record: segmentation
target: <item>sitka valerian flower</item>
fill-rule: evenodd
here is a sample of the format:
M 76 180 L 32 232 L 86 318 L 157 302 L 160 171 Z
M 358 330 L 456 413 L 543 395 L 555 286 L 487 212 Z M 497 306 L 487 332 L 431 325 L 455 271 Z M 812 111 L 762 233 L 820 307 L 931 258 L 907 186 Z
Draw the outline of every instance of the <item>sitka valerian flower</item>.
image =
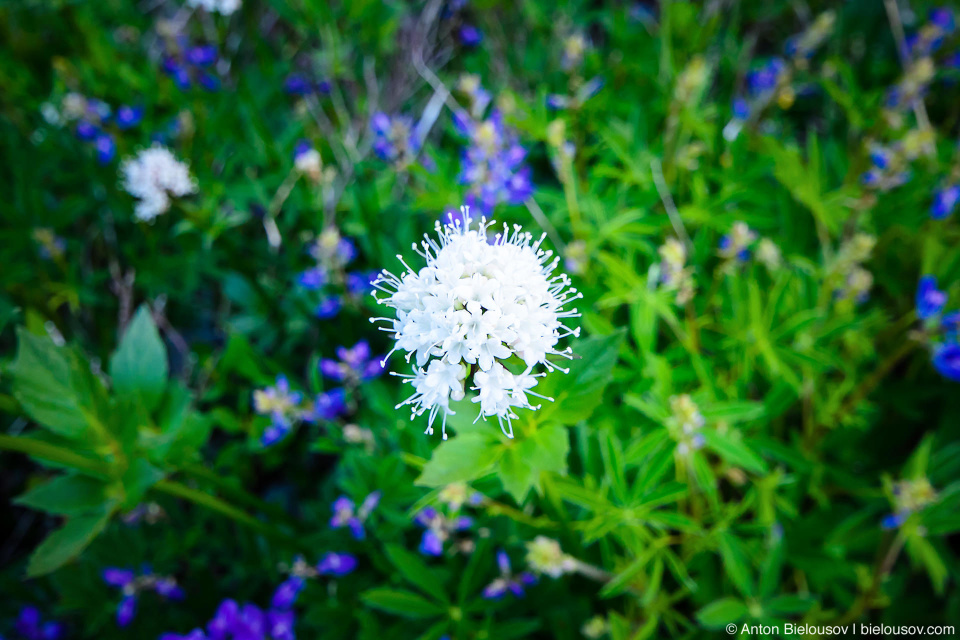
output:
M 194 8 L 200 8 L 212 13 L 219 13 L 226 16 L 231 15 L 239 9 L 241 5 L 241 0 L 187 0 L 187 5 Z
M 171 196 L 180 197 L 196 192 L 196 185 L 186 164 L 176 159 L 169 149 L 159 145 L 155 145 L 139 152 L 135 158 L 125 160 L 120 167 L 124 189 L 140 200 L 135 207 L 135 214 L 138 219 L 149 222 L 169 210 Z
M 107 585 L 121 590 L 122 596 L 116 611 L 116 622 L 119 627 L 126 627 L 132 622 L 136 614 L 137 600 L 141 593 L 152 590 L 165 599 L 174 600 L 182 600 L 185 594 L 173 578 L 166 576 L 159 576 L 146 569 L 140 575 L 129 569 L 113 568 L 106 568 L 101 575 Z
M 482 593 L 483 597 L 489 599 L 501 599 L 508 591 L 518 597 L 522 597 L 524 593 L 524 587 L 535 584 L 537 580 L 531 572 L 523 572 L 516 576 L 512 575 L 509 558 L 504 550 L 499 550 L 497 554 L 497 562 L 500 573 L 499 577 L 486 586 Z
M 533 371 L 539 364 L 549 370 L 560 368 L 547 357 L 571 355 L 569 349 L 560 352 L 555 348 L 560 338 L 580 333 L 563 325 L 563 319 L 579 316 L 577 310 L 564 310 L 565 305 L 579 297 L 566 274 L 552 275 L 560 259 L 541 248 L 545 234 L 535 241 L 518 226 L 490 236 L 491 223 L 482 218 L 477 228 L 471 228 L 467 209 L 463 210 L 469 224 L 436 225 L 439 242 L 425 235 L 421 254 L 428 264 L 417 272 L 410 268 L 400 278 L 384 270 L 375 286 L 387 295 L 377 301 L 397 310 L 397 319 L 386 319 L 397 342 L 393 350 L 405 350 L 407 361 L 415 357 L 414 373 L 407 379 L 416 392 L 399 406 L 410 405 L 414 416 L 429 413 L 428 434 L 438 413 L 443 413 L 444 436 L 446 415 L 453 413 L 449 402 L 463 399 L 470 377 L 477 394 L 471 401 L 480 404 L 480 416 L 497 418 L 504 434 L 512 438 L 512 421 L 518 408 L 536 409 L 540 405 L 531 405 L 528 396 L 543 397 L 531 390 L 541 375 Z M 526 367 L 517 374 L 503 365 L 515 355 Z
M 332 504 L 333 515 L 330 521 L 330 526 L 334 528 L 347 527 L 355 539 L 360 540 L 365 539 L 364 523 L 380 501 L 381 492 L 375 491 L 366 496 L 358 509 L 352 500 L 346 496 L 341 496 Z
M 295 147 L 294 152 L 294 163 L 295 169 L 315 182 L 319 181 L 321 177 L 322 167 L 322 159 L 319 151 L 312 146 L 307 140 L 300 140 Z

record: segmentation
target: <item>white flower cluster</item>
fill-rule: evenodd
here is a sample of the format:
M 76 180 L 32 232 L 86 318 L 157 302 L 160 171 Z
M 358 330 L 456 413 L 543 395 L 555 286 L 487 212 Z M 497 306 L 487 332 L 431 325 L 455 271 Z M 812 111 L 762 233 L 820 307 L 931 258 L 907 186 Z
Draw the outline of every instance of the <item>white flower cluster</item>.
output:
M 210 13 L 219 13 L 226 16 L 231 15 L 241 7 L 241 0 L 187 0 L 187 5 L 193 8 L 201 8 Z
M 377 301 L 397 310 L 397 319 L 379 318 L 392 324 L 383 330 L 393 333 L 397 342 L 393 350 L 405 350 L 408 363 L 415 354 L 414 375 L 406 376 L 416 392 L 399 406 L 411 405 L 413 417 L 429 412 L 428 435 L 433 433 L 432 422 L 442 411 L 444 440 L 446 416 L 454 413 L 449 402 L 464 399 L 467 380 L 471 378 L 482 418 L 496 416 L 506 437 L 513 437 L 512 423 L 517 408 L 538 409 L 528 401 L 528 395 L 547 399 L 531 390 L 544 373 L 533 373 L 534 367 L 542 363 L 549 371 L 559 367 L 547 359 L 550 355 L 570 357 L 570 350 L 558 351 L 554 347 L 561 338 L 579 334 L 579 329 L 572 330 L 562 325 L 562 319 L 578 316 L 577 310 L 562 310 L 569 301 L 580 297 L 565 274 L 552 275 L 560 259 L 540 248 L 544 238 L 535 241 L 517 225 L 511 232 L 505 224 L 501 233 L 487 235 L 493 222 L 481 218 L 478 228 L 471 229 L 468 207 L 462 207 L 462 218 L 444 226 L 436 225 L 439 242 L 427 236 L 417 250 L 426 260 L 426 266 L 417 272 L 404 263 L 408 270 L 400 278 L 384 270 L 376 280 L 375 287 L 388 295 Z M 514 355 L 524 366 L 522 373 L 512 373 L 503 364 Z
M 166 212 L 170 205 L 170 196 L 183 196 L 196 192 L 196 185 L 189 172 L 187 165 L 177 160 L 166 147 L 155 145 L 139 152 L 136 158 L 125 160 L 120 167 L 124 188 L 132 195 L 140 199 L 135 209 L 135 217 L 151 223 L 157 216 Z

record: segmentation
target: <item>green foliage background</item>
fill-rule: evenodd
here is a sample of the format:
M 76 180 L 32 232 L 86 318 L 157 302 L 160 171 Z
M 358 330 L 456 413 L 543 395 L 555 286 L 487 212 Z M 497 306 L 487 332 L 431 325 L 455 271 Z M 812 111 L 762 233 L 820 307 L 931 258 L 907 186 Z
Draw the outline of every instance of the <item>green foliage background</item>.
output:
M 160 67 L 159 22 L 184 15 L 180 3 L 29 1 L 0 5 L 0 283 L 0 400 L 4 511 L 0 616 L 11 619 L 28 602 L 70 623 L 71 638 L 147 638 L 204 624 L 224 597 L 265 605 L 293 556 L 346 550 L 360 557 L 359 570 L 335 584 L 311 583 L 298 605 L 301 638 L 576 638 L 591 617 L 609 638 L 701 637 L 731 622 L 960 624 L 956 532 L 960 526 L 960 392 L 934 371 L 913 308 L 918 277 L 934 273 L 956 306 L 960 268 L 957 219 L 930 220 L 932 194 L 955 171 L 960 73 L 942 68 L 925 100 L 936 152 L 915 162 L 907 184 L 881 193 L 863 186 L 871 141 L 900 141 L 916 123 L 893 128 L 882 116 L 885 93 L 904 74 L 883 2 L 708 3 L 512 2 L 477 0 L 451 15 L 440 2 L 248 0 L 234 16 L 194 15 L 183 26 L 192 38 L 217 43 L 225 67 L 220 91 L 179 90 Z M 366 338 L 383 354 L 390 342 L 366 321 L 379 313 L 373 300 L 351 301 L 335 320 L 318 321 L 295 277 L 310 265 L 307 243 L 329 223 L 358 244 L 358 269 L 388 269 L 466 193 L 458 178 L 463 140 L 443 107 L 414 165 L 394 167 L 370 154 L 369 118 L 376 111 L 419 114 L 464 73 L 476 73 L 530 153 L 536 218 L 527 206 L 497 206 L 496 219 L 550 232 L 547 245 L 583 266 L 573 280 L 584 296 L 572 372 L 542 382 L 556 402 L 521 416 L 513 442 L 462 408 L 445 443 L 395 407 L 409 392 L 388 375 L 350 390 L 351 414 L 339 423 L 301 427 L 274 448 L 258 444 L 268 419 L 253 412 L 250 395 L 284 372 L 298 390 L 321 392 L 317 360 Z M 45 123 L 40 110 L 72 90 L 108 103 L 144 105 L 142 125 L 117 134 L 117 158 L 130 156 L 176 120 L 181 131 L 168 145 L 191 166 L 200 190 L 149 225 L 133 219 L 133 199 L 119 187 L 116 160 L 104 166 L 70 128 Z M 794 69 L 795 99 L 770 105 L 731 142 L 721 135 L 748 74 L 827 9 L 836 11 L 835 27 L 807 67 Z M 447 484 L 464 481 L 487 498 L 473 513 L 473 551 L 427 560 L 414 552 L 421 532 L 411 517 Z M 483 600 L 481 589 L 497 576 L 495 550 L 507 549 L 517 570 L 524 566 L 524 544 L 547 535 L 592 571 L 541 581 L 523 599 Z M 176 577 L 189 596 L 182 604 L 143 598 L 134 626 L 122 631 L 112 623 L 117 596 L 99 578 L 103 567 L 147 564 Z M 678 231 L 667 212 L 675 205 L 697 290 L 687 305 L 655 281 L 659 247 Z M 874 275 L 869 299 L 858 305 L 837 296 L 838 257 L 858 233 L 877 238 L 865 267 Z M 739 220 L 778 245 L 783 263 L 773 270 L 753 260 L 729 270 L 717 245 Z M 328 527 L 331 502 L 342 493 L 358 501 L 375 489 L 383 496 L 363 542 Z M 881 520 L 895 509 L 894 482 L 927 477 L 937 497 L 896 530 L 883 530 Z M 670 398 L 689 393 L 705 419 L 703 449 L 680 452 Z M 292 151 L 300 137 L 317 146 L 328 172 L 317 182 L 293 173 Z M 292 71 L 331 81 L 331 96 L 302 100 L 283 91 Z M 606 81 L 601 92 L 571 109 L 550 111 L 547 94 L 569 95 L 595 75 Z M 561 64 L 564 40 L 576 32 L 590 41 L 581 68 L 569 73 Z M 160 504 L 166 516 L 156 524 L 129 526 L 119 516 L 145 501 Z M 43 256 L 35 230 L 48 229 L 65 241 L 61 255 Z M 929 6 L 897 3 L 908 29 L 921 27 Z M 458 44 L 460 23 L 478 25 L 485 38 L 475 49 Z M 372 431 L 370 447 L 343 438 L 347 422 Z M 577 146 L 570 163 L 557 162 L 556 132 Z M 275 218 L 283 244 L 269 245 L 263 219 Z

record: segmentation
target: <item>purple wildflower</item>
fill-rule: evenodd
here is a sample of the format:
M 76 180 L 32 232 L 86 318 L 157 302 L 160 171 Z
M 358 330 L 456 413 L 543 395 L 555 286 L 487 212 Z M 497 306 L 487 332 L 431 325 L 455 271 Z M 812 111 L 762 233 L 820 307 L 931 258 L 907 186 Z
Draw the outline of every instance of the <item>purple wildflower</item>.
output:
M 336 553 L 332 552 L 324 556 L 316 567 L 319 574 L 324 575 L 331 575 L 341 577 L 350 573 L 357 567 L 357 560 L 354 556 L 344 553 Z

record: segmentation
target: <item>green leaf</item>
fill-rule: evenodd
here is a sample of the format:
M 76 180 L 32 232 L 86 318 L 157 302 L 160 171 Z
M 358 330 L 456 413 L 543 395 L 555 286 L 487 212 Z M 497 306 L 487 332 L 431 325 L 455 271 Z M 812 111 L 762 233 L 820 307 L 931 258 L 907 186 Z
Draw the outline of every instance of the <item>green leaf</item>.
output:
M 32 578 L 47 574 L 57 569 L 80 554 L 89 544 L 106 526 L 111 514 L 111 510 L 103 510 L 97 513 L 73 516 L 67 520 L 64 526 L 50 534 L 33 552 L 28 562 L 27 576 Z
M 50 481 L 35 487 L 16 498 L 15 502 L 20 505 L 49 513 L 60 515 L 76 515 L 100 508 L 107 500 L 107 487 L 102 481 L 85 476 L 68 474 L 58 476 Z
M 153 411 L 158 405 L 162 397 L 168 377 L 168 366 L 166 349 L 147 307 L 141 306 L 126 329 L 118 348 L 111 358 L 109 368 L 114 390 L 119 394 L 138 395 L 148 410 Z
M 129 509 L 134 507 L 141 502 L 147 490 L 155 484 L 165 476 L 164 472 L 152 465 L 146 460 L 142 458 L 136 458 L 129 466 L 122 478 L 125 492 L 125 496 L 123 504 L 124 508 Z
M 723 567 L 726 574 L 741 593 L 746 596 L 752 596 L 754 593 L 749 560 L 739 540 L 727 531 L 719 535 L 719 552 L 723 562 Z
M 410 618 L 420 618 L 436 616 L 446 611 L 442 606 L 431 602 L 421 596 L 409 591 L 386 588 L 374 588 L 361 594 L 361 599 L 370 606 L 383 611 Z
M 790 594 L 780 596 L 769 601 L 764 607 L 765 611 L 772 614 L 780 616 L 795 615 L 805 613 L 815 604 L 816 600 L 808 596 Z
M 554 403 L 544 402 L 538 417 L 541 421 L 549 419 L 569 425 L 589 418 L 602 401 L 603 390 L 612 378 L 612 372 L 625 336 L 626 331 L 622 330 L 608 336 L 597 336 L 577 341 L 572 346 L 573 352 L 578 358 L 570 362 L 569 373 L 554 372 L 548 375 L 543 383 L 543 388 L 539 392 L 554 399 Z
M 730 432 L 722 434 L 714 430 L 704 429 L 702 433 L 708 448 L 731 464 L 751 472 L 760 474 L 768 471 L 765 462 L 746 445 L 742 441 L 732 438 Z
M 430 487 L 440 487 L 454 482 L 469 481 L 484 475 L 502 453 L 502 447 L 496 445 L 483 435 L 478 433 L 465 433 L 442 442 L 434 451 L 415 484 Z
M 426 565 L 420 557 L 395 544 L 386 546 L 386 552 L 389 559 L 407 581 L 416 586 L 426 593 L 433 596 L 442 602 L 449 602 L 448 597 L 440 577 Z
M 747 606 L 741 601 L 734 598 L 724 598 L 715 601 L 707 605 L 697 612 L 696 616 L 699 622 L 704 626 L 710 628 L 718 628 L 737 621 L 747 614 Z
M 500 460 L 498 468 L 498 475 L 504 488 L 514 499 L 518 504 L 522 503 L 526 496 L 536 483 L 537 470 L 532 467 L 525 459 L 519 447 L 509 447 L 505 452 Z
M 65 350 L 57 348 L 49 338 L 37 336 L 20 329 L 18 333 L 19 345 L 16 359 L 10 368 L 13 379 L 13 393 L 27 414 L 37 422 L 56 434 L 72 439 L 84 439 L 90 429 L 90 417 L 82 406 L 74 385 L 74 374 Z

